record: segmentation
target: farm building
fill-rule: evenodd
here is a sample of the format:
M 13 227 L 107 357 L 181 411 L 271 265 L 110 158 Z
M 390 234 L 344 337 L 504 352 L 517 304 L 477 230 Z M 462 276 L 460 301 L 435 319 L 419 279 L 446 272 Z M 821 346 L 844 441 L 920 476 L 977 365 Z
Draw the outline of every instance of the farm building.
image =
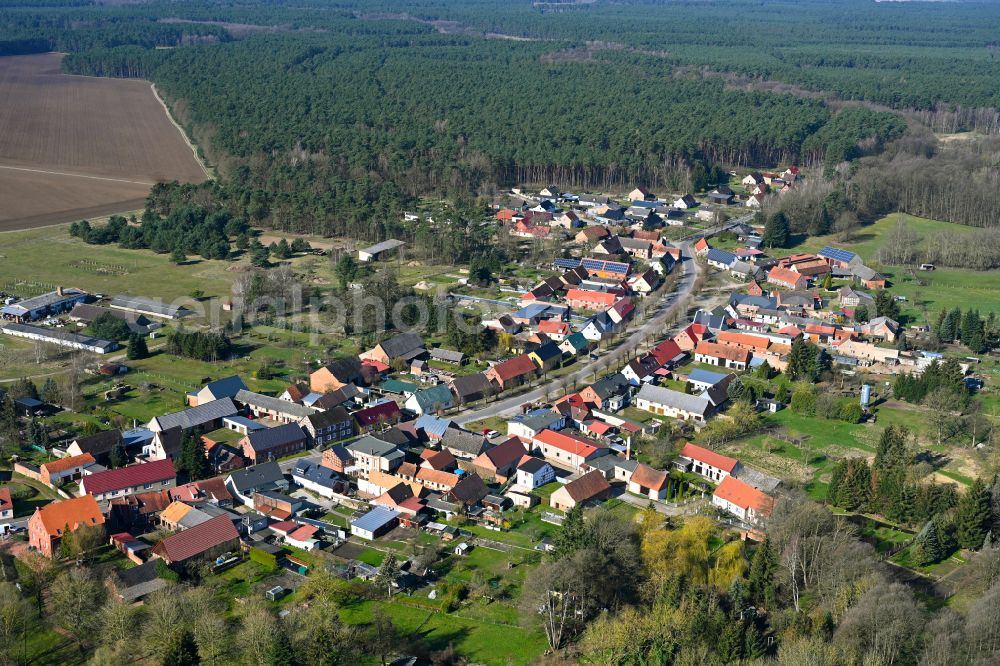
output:
M 395 239 L 389 239 L 363 249 L 358 251 L 358 260 L 364 262 L 369 262 L 378 261 L 393 251 L 398 251 L 405 243 Z
M 0 315 L 7 319 L 11 319 L 18 322 L 31 321 L 70 310 L 75 305 L 83 302 L 89 296 L 86 292 L 73 288 L 64 289 L 60 287 L 54 291 L 29 298 L 3 307 L 0 311 Z
M 120 345 L 116 342 L 56 329 L 51 329 L 20 323 L 11 323 L 3 326 L 0 331 L 5 334 L 60 346 L 87 351 L 99 354 L 104 354 L 116 350 Z
M 166 319 L 177 319 L 191 315 L 192 311 L 182 306 L 166 304 L 160 299 L 154 299 L 124 295 L 120 295 L 113 298 L 110 305 L 111 308 Z
M 351 534 L 365 539 L 372 540 L 392 530 L 399 523 L 399 512 L 383 507 L 376 507 L 351 523 Z

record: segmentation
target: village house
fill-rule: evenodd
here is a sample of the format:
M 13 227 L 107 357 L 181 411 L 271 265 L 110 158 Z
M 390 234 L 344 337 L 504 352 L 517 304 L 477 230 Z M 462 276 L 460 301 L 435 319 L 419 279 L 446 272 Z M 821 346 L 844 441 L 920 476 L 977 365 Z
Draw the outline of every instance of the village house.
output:
M 520 385 L 527 382 L 538 373 L 538 369 L 533 360 L 525 353 L 494 365 L 485 372 L 485 376 L 502 391 Z
M 83 526 L 94 527 L 104 524 L 105 519 L 95 498 L 89 494 L 78 497 L 50 503 L 36 509 L 28 523 L 29 546 L 47 558 L 53 558 L 61 540 L 65 536 L 64 531 L 67 527 L 71 533 Z
M 366 433 L 378 430 L 382 430 L 400 420 L 401 412 L 396 402 L 391 400 L 384 400 L 371 406 L 358 410 L 352 414 L 358 431 Z
M 359 385 L 364 383 L 362 373 L 361 360 L 354 357 L 344 357 L 332 361 L 312 372 L 309 379 L 309 387 L 312 392 L 323 393 L 340 389 L 350 384 Z
M 661 365 L 652 355 L 646 355 L 632 360 L 622 368 L 621 373 L 628 381 L 631 384 L 637 386 L 645 382 L 651 381 L 654 377 L 657 370 L 661 369 Z
M 238 410 L 232 399 L 227 397 L 222 399 L 213 401 L 180 411 L 152 418 L 146 428 L 155 433 L 175 427 L 179 427 L 186 432 L 191 431 L 202 433 L 217 429 L 221 426 L 223 418 L 238 415 Z
M 688 193 L 681 196 L 675 200 L 672 205 L 676 208 L 682 210 L 697 207 L 698 203 L 692 195 Z
M 419 415 L 427 413 L 434 414 L 450 408 L 454 406 L 454 396 L 446 384 L 439 384 L 416 392 L 405 401 L 404 406 L 411 411 Z
M 248 388 L 242 379 L 238 376 L 234 375 L 209 382 L 197 392 L 188 394 L 188 404 L 192 407 L 218 400 L 225 398 L 235 398 L 236 394 L 241 390 L 247 390 Z
M 738 259 L 734 253 L 723 250 L 713 248 L 708 250 L 705 255 L 707 264 L 720 270 L 728 270 Z
M 489 380 L 483 372 L 456 377 L 450 381 L 449 386 L 459 404 L 463 404 L 483 398 L 492 390 L 492 386 Z
M 256 419 L 267 418 L 282 424 L 296 423 L 306 417 L 316 413 L 315 409 L 270 396 L 246 390 L 241 390 L 236 394 L 235 401 L 244 406 Z
M 342 445 L 337 444 L 323 451 L 321 461 L 321 465 L 343 475 L 350 466 L 353 465 L 354 459 L 353 455 Z
M 558 346 L 550 340 L 548 340 L 528 352 L 528 356 L 532 360 L 542 373 L 547 372 L 556 368 L 561 364 L 562 357 L 562 353 Z
M 360 355 L 361 360 L 372 360 L 381 362 L 391 366 L 393 361 L 397 359 L 408 362 L 419 356 L 426 354 L 422 338 L 415 333 L 403 333 L 383 341 Z
M 712 497 L 712 504 L 734 515 L 745 523 L 753 524 L 768 517 L 773 509 L 774 501 L 770 496 L 732 476 L 726 476 L 715 490 Z
M 608 308 L 614 303 L 617 298 L 616 294 L 588 290 L 576 289 L 569 289 L 566 294 L 566 301 L 569 306 L 576 309 L 595 311 L 602 311 Z
M 863 263 L 860 257 L 856 253 L 830 246 L 826 246 L 816 254 L 817 256 L 825 260 L 830 266 L 845 269 L 849 269 L 855 266 Z
M 399 523 L 399 512 L 381 506 L 377 506 L 369 512 L 351 522 L 351 534 L 367 540 L 373 540 L 395 528 Z
M 586 504 L 605 499 L 610 495 L 610 485 L 602 473 L 598 470 L 594 470 L 582 475 L 553 492 L 550 498 L 550 506 L 560 511 L 567 512 L 579 504 Z
M 0 520 L 9 520 L 13 518 L 14 512 L 14 506 L 10 488 L 5 486 L 0 486 Z
M 143 448 L 143 454 L 147 460 L 164 460 L 168 459 L 172 460 L 179 456 L 182 448 L 184 436 L 184 432 L 178 425 L 168 429 L 159 431 L 154 433 L 151 442 Z
M 404 454 L 394 445 L 369 435 L 366 435 L 344 447 L 354 459 L 353 472 L 362 478 L 367 478 L 371 471 L 379 471 L 385 473 L 391 473 L 404 462 Z
M 507 431 L 508 435 L 530 440 L 543 430 L 548 429 L 559 430 L 565 427 L 566 423 L 565 417 L 554 410 L 546 409 L 537 409 L 524 414 L 516 415 L 507 422 Z
M 705 448 L 686 442 L 679 455 L 679 460 L 684 471 L 692 472 L 714 483 L 718 483 L 730 475 L 738 472 L 741 464 L 736 459 L 725 456 Z
M 641 495 L 651 500 L 662 501 L 666 499 L 668 475 L 665 471 L 655 469 L 639 462 L 628 481 L 628 489 L 630 493 Z
M 547 462 L 536 457 L 523 456 L 516 469 L 516 476 L 514 488 L 523 491 L 531 491 L 555 480 L 555 469 Z
M 470 460 L 474 459 L 487 449 L 486 439 L 482 434 L 455 427 L 449 427 L 444 432 L 439 441 L 442 448 L 447 450 L 457 458 Z
M 748 367 L 752 354 L 744 348 L 703 341 L 696 346 L 694 357 L 696 362 L 738 370 L 744 370 Z
M 494 479 L 502 483 L 514 475 L 519 462 L 526 454 L 525 446 L 518 437 L 511 437 L 502 443 L 486 450 L 473 460 L 473 466 L 476 472 L 484 479 Z
M 229 515 L 219 515 L 209 520 L 169 536 L 158 543 L 152 548 L 152 555 L 163 560 L 168 565 L 181 564 L 200 559 L 210 559 L 228 551 L 239 550 L 239 534 Z
M 84 475 L 79 484 L 79 496 L 89 494 L 101 501 L 143 492 L 168 489 L 174 486 L 176 481 L 176 473 L 172 460 L 166 459 L 115 469 L 98 472 L 90 475 Z
M 898 364 L 900 359 L 900 354 L 899 350 L 878 347 L 870 343 L 847 339 L 836 348 L 837 355 L 843 356 L 857 360 L 859 365 L 867 367 L 876 364 L 882 364 L 888 366 L 894 366 Z
M 302 427 L 295 423 L 288 423 L 271 428 L 267 428 L 251 432 L 239 442 L 244 456 L 253 464 L 281 458 L 305 449 L 308 443 L 308 438 Z
M 306 416 L 297 423 L 307 434 L 315 447 L 331 442 L 339 441 L 349 438 L 354 434 L 355 422 L 353 418 L 346 409 L 341 406 L 337 406 L 327 410 Z
M 234 499 L 247 506 L 253 506 L 253 496 L 258 492 L 277 491 L 283 491 L 288 489 L 289 485 L 281 469 L 276 461 L 271 461 L 237 470 L 231 473 L 226 477 L 225 484 Z
M 86 469 L 96 464 L 94 457 L 88 453 L 69 456 L 40 465 L 40 481 L 52 487 L 81 478 Z
M 705 422 L 712 409 L 712 403 L 707 397 L 690 395 L 671 389 L 656 386 L 652 384 L 644 384 L 635 397 L 634 402 L 636 408 L 659 415 L 686 420 L 691 420 L 701 423 Z
M 331 498 L 338 494 L 346 493 L 349 487 L 347 482 L 335 471 L 329 467 L 312 461 L 303 459 L 298 461 L 291 471 L 292 481 L 302 487 L 323 497 Z
M 793 290 L 803 290 L 808 287 L 809 279 L 804 275 L 798 272 L 776 266 L 768 271 L 767 276 L 767 281 L 773 284 Z
M 121 430 L 116 429 L 102 431 L 86 436 L 78 437 L 72 441 L 66 450 L 67 456 L 78 456 L 84 454 L 90 454 L 96 462 L 107 465 L 110 461 L 110 453 L 120 442 L 124 448 Z
M 550 430 L 544 430 L 532 439 L 532 444 L 541 454 L 545 459 L 558 466 L 578 470 L 586 462 L 607 453 L 607 448 L 595 442 L 576 435 L 566 434 Z
M 616 412 L 628 405 L 629 391 L 629 381 L 622 373 L 614 373 L 606 376 L 580 391 L 581 398 L 587 403 L 598 409 Z

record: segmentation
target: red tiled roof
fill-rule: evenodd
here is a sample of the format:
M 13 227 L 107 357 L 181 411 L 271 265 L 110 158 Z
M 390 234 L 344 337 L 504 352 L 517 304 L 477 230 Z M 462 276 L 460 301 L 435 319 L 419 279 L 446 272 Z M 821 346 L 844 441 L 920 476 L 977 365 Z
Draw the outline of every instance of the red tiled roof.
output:
M 716 358 L 720 358 L 743 363 L 749 362 L 750 356 L 750 352 L 742 348 L 713 343 L 705 341 L 700 341 L 696 348 L 695 353 Z
M 610 431 L 614 427 L 600 420 L 596 420 L 591 422 L 587 427 L 590 431 L 596 434 L 601 435 L 605 434 Z
M 662 365 L 682 354 L 682 351 L 676 342 L 671 338 L 660 343 L 647 352 Z
M 647 465 L 640 463 L 637 466 L 631 478 L 631 482 L 635 483 L 644 488 L 660 491 L 666 486 L 668 476 L 665 471 L 655 469 Z
M 593 470 L 566 484 L 564 487 L 567 492 L 576 503 L 585 502 L 606 492 L 610 489 L 610 485 L 602 473 L 598 470 Z
M 794 285 L 805 281 L 805 276 L 794 271 L 785 268 L 775 267 L 768 272 L 767 277 L 768 281 L 788 285 Z
M 567 291 L 566 298 L 567 302 L 578 302 L 606 307 L 610 306 L 616 301 L 617 295 L 611 293 L 577 289 L 571 289 Z
M 535 372 L 536 368 L 534 361 L 526 354 L 523 354 L 494 365 L 491 369 L 501 380 L 505 382 L 511 379 Z
M 176 472 L 171 459 L 166 459 L 117 469 L 109 470 L 84 477 L 80 485 L 89 494 L 102 494 L 115 490 L 141 486 L 146 484 L 164 481 L 176 477 Z
M 380 419 L 388 419 L 400 413 L 398 405 L 395 402 L 389 401 L 355 412 L 353 415 L 358 424 L 362 427 L 378 423 Z
M 14 509 L 13 508 L 13 503 L 10 489 L 7 487 L 0 487 L 0 512 Z
M 570 331 L 569 323 L 555 320 L 544 320 L 538 323 L 539 332 L 549 334 L 568 334 Z
M 738 463 L 737 460 L 717 453 L 708 449 L 690 443 L 686 443 L 680 452 L 680 456 L 702 462 L 706 464 L 730 473 Z
M 289 539 L 300 541 L 305 541 L 314 537 L 318 530 L 315 526 L 309 525 L 303 525 L 286 536 Z
M 758 514 L 768 515 L 773 507 L 774 502 L 773 498 L 732 476 L 727 476 L 719 485 L 713 494 L 718 497 L 744 509 L 752 509 Z
M 154 546 L 151 552 L 164 558 L 169 562 L 180 562 L 204 553 L 228 542 L 239 540 L 239 535 L 229 515 L 221 515 L 207 521 L 167 537 Z
M 482 453 L 476 460 L 476 464 L 491 467 L 495 469 L 503 468 L 511 465 L 517 461 L 526 451 L 519 438 L 512 437 L 502 443 Z
M 769 339 L 760 336 L 732 331 L 720 331 L 717 336 L 718 342 L 756 350 L 765 350 L 769 347 L 770 343 Z
M 592 455 L 600 449 L 591 442 L 582 438 L 546 429 L 537 434 L 534 439 L 534 442 L 547 445 L 586 458 Z
M 45 463 L 40 466 L 42 470 L 47 470 L 50 475 L 78 467 L 82 467 L 96 463 L 96 461 L 90 453 L 84 453 L 80 455 L 65 457 L 57 460 Z
M 43 527 L 49 536 L 60 536 L 63 529 L 67 524 L 72 532 L 80 525 L 99 525 L 106 521 L 94 497 L 90 495 L 85 495 L 80 497 L 54 502 L 37 509 L 35 515 L 39 517 Z

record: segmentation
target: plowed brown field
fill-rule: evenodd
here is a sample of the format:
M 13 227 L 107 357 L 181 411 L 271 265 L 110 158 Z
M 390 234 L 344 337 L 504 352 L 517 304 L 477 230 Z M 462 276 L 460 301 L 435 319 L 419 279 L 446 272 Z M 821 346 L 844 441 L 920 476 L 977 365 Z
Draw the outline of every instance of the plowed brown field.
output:
M 179 129 L 170 120 L 148 82 L 62 75 L 58 53 L 0 58 L 0 230 L 27 228 L 138 208 L 154 182 L 165 181 L 199 182 L 208 178 Z

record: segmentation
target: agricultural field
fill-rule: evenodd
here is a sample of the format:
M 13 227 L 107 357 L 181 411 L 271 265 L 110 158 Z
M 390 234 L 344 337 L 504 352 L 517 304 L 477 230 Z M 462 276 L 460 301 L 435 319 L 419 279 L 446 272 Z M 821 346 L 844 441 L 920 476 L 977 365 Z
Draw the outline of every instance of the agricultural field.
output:
M 992 311 L 1000 314 L 1000 301 L 996 298 L 1000 285 L 1000 271 L 978 271 L 954 268 L 939 268 L 932 272 L 923 272 L 908 268 L 880 265 L 877 260 L 878 252 L 887 233 L 902 219 L 914 233 L 922 238 L 939 231 L 973 233 L 975 228 L 898 213 L 886 216 L 869 225 L 857 229 L 850 242 L 843 242 L 837 234 L 809 237 L 796 246 L 795 251 L 816 252 L 828 244 L 853 251 L 862 257 L 868 265 L 875 267 L 889 278 L 892 294 L 907 297 L 902 312 L 911 318 L 912 323 L 929 323 L 924 320 L 924 309 L 933 317 L 942 308 L 977 308 L 984 314 Z
M 148 81 L 108 79 L 63 75 L 60 70 L 61 54 L 0 57 L 0 142 L 0 229 L 16 229 L 42 226 L 141 207 L 151 185 L 164 181 L 201 182 L 208 177 L 179 128 L 173 123 Z

